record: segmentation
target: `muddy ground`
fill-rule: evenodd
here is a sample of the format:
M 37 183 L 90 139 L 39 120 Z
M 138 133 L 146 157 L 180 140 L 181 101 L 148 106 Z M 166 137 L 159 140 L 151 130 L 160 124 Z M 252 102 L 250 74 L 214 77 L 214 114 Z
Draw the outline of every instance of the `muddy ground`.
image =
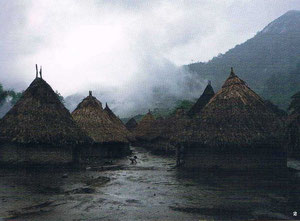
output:
M 0 220 L 84 220 L 204 220 L 247 220 L 286 219 L 299 218 L 291 216 L 298 206 L 299 180 L 300 174 L 296 169 L 300 169 L 300 162 L 291 160 L 290 180 L 281 175 L 276 175 L 276 171 L 258 175 L 254 174 L 228 173 L 215 173 L 207 171 L 199 171 L 196 176 L 194 172 L 181 171 L 175 168 L 175 159 L 156 156 L 141 148 L 133 147 L 133 154 L 138 157 L 136 165 L 131 165 L 128 159 L 116 161 L 103 167 L 93 165 L 86 170 L 74 171 L 61 169 L 49 170 L 32 169 L 22 170 L 0 169 Z

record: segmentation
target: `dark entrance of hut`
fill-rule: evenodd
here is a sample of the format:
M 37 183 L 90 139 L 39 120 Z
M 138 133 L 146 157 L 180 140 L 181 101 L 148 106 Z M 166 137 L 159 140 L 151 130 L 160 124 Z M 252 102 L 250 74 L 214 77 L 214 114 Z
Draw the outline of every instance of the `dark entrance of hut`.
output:
M 0 219 L 29 220 L 156 220 L 201 220 L 205 219 L 224 220 L 275 219 L 279 220 L 292 218 L 294 208 L 291 205 L 286 191 L 289 184 L 283 177 L 267 174 L 250 178 L 243 174 L 215 174 L 203 171 L 195 177 L 194 173 L 181 171 L 176 168 L 176 157 L 169 158 L 153 155 L 148 151 L 139 147 L 132 147 L 133 155 L 137 155 L 137 164 L 131 165 L 128 159 L 113 161 L 113 165 L 101 166 L 92 166 L 80 171 L 60 170 L 17 170 L 0 169 Z M 299 172 L 294 172 L 293 177 L 299 181 Z M 297 168 L 300 162 L 293 161 L 293 165 Z M 294 185 L 296 189 L 300 186 Z

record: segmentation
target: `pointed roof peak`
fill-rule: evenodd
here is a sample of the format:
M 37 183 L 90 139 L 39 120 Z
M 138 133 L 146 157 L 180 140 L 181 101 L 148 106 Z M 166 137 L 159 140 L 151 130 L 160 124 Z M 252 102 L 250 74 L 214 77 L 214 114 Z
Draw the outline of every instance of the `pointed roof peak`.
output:
M 233 69 L 231 66 L 231 71 L 229 76 L 223 85 L 222 88 L 230 86 L 239 84 L 242 85 L 246 85 L 246 83 L 235 74 Z
M 231 67 L 230 77 L 236 77 L 235 73 L 234 72 L 233 67 Z

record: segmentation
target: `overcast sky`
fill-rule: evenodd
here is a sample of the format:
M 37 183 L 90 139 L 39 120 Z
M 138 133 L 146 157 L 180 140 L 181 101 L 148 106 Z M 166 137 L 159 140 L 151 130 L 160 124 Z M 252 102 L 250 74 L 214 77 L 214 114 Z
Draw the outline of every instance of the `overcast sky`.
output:
M 105 89 L 114 91 L 125 100 L 139 92 L 141 87 L 146 91 L 157 85 L 166 85 L 173 86 L 182 79 L 177 79 L 178 72 L 177 67 L 181 65 L 197 61 L 207 61 L 218 54 L 222 53 L 252 37 L 270 22 L 290 9 L 300 10 L 299 0 L 187 0 L 183 1 L 169 0 L 160 1 L 106 0 L 25 0 L 0 0 L 0 7 L 0 80 L 6 88 L 13 88 L 19 90 L 25 89 L 35 76 L 35 64 L 43 65 L 44 77 L 51 86 L 65 96 L 90 89 Z

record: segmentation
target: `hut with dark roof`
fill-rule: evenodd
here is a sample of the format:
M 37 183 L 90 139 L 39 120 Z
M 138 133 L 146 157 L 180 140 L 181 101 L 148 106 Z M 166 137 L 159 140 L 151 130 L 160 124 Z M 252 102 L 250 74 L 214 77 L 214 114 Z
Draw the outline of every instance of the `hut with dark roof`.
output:
M 125 125 L 127 129 L 131 132 L 136 128 L 137 124 L 138 124 L 134 118 L 131 118 Z
M 187 114 L 191 117 L 195 116 L 195 115 L 200 113 L 200 112 L 203 108 L 210 100 L 214 95 L 215 94 L 213 89 L 211 85 L 211 82 L 209 81 L 207 86 L 206 87 L 204 91 L 197 101 L 191 108 L 188 112 Z
M 94 141 L 94 145 L 90 148 L 86 149 L 85 156 L 88 157 L 98 157 L 102 158 L 111 157 L 121 157 L 127 155 L 130 151 L 129 146 L 129 142 L 127 138 L 123 128 L 111 120 L 107 113 L 102 109 L 102 104 L 96 97 L 92 96 L 92 92 L 90 91 L 88 96 L 81 101 L 76 108 L 72 113 L 73 118 L 77 123 Z
M 0 121 L 0 162 L 4 164 L 32 164 L 36 165 L 63 164 L 79 161 L 79 153 L 81 148 L 92 143 L 92 139 L 88 137 L 86 133 L 80 129 L 73 119 L 69 112 L 60 101 L 57 95 L 46 81 L 37 76 L 36 78 L 24 92 L 20 99 Z
M 286 168 L 286 152 L 284 148 L 282 135 L 283 123 L 275 113 L 265 104 L 264 100 L 248 87 L 246 83 L 237 76 L 231 68 L 231 73 L 221 88 L 201 111 L 199 115 L 199 119 L 196 119 L 191 126 L 184 131 L 173 136 L 172 141 L 177 143 L 180 162 L 177 162 L 187 168 L 212 168 L 235 169 L 273 168 Z

